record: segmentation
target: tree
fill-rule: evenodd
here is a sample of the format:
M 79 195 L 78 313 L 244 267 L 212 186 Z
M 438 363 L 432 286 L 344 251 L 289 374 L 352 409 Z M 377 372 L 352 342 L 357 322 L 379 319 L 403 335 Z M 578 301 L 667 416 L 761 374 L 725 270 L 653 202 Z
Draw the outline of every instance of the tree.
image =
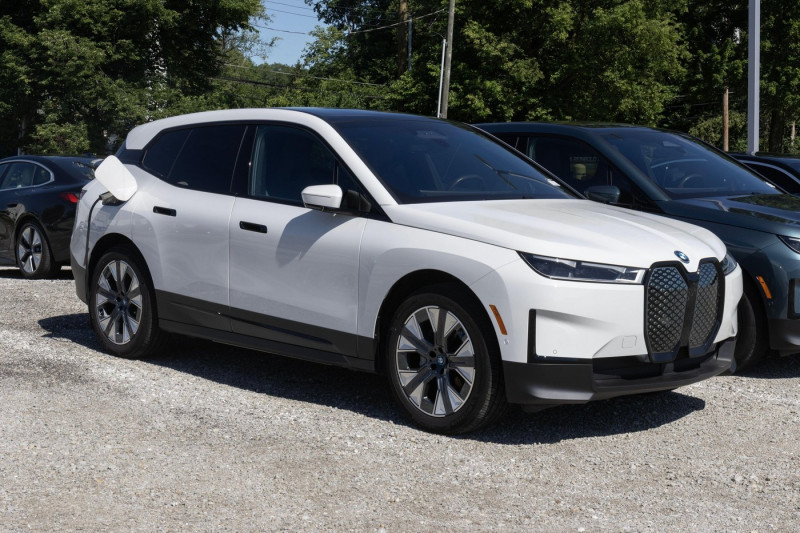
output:
M 613 120 L 653 124 L 659 119 L 666 104 L 674 98 L 682 80 L 687 51 L 674 13 L 685 8 L 684 2 L 629 0 L 459 0 L 456 4 L 456 19 L 448 116 L 466 121 L 524 119 Z M 397 31 L 376 29 L 376 25 L 387 26 L 398 22 L 397 0 L 331 0 L 314 3 L 323 20 L 345 33 L 323 64 L 328 68 L 337 64 L 349 70 L 357 79 L 390 84 L 388 103 L 395 109 L 434 114 L 438 93 L 440 49 L 446 21 L 446 0 L 408 0 L 407 7 L 416 22 L 412 39 L 413 69 L 398 76 Z M 319 63 L 312 53 L 309 64 L 313 70 Z
M 226 44 L 235 34 L 251 30 L 250 18 L 264 14 L 259 0 L 48 0 L 34 1 L 4 0 L 0 6 L 0 129 L 0 150 L 7 153 L 18 150 L 48 152 L 85 150 L 101 153 L 106 152 L 109 132 L 124 135 L 133 125 L 171 113 L 171 108 L 184 106 L 184 100 L 200 99 L 212 89 L 212 79 L 222 70 Z

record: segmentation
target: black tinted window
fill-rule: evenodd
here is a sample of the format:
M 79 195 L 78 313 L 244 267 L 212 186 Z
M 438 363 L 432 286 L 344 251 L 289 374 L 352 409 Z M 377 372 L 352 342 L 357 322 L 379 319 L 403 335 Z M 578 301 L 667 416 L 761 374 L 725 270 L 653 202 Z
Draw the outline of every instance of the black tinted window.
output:
M 143 161 L 144 167 L 162 177 L 167 177 L 172 167 L 190 132 L 189 129 L 173 131 L 161 135 L 147 151 Z
M 792 193 L 800 192 L 800 185 L 785 171 L 769 165 L 765 165 L 755 162 L 744 162 L 750 167 L 774 183 Z
M 333 125 L 400 203 L 475 200 L 509 198 L 568 198 L 572 195 L 512 149 L 468 127 L 444 121 L 420 118 L 403 117 L 394 120 L 348 119 L 334 121 Z
M 50 172 L 46 169 L 37 165 L 35 167 L 33 179 L 33 185 L 40 185 L 49 182 L 51 178 Z
M 9 168 L 3 177 L 3 181 L 0 185 L 0 189 L 11 189 L 32 186 L 34 183 L 34 177 L 38 166 L 30 163 L 20 162 L 14 162 L 9 164 Z
M 271 125 L 259 126 L 256 134 L 249 186 L 249 194 L 254 197 L 271 198 L 302 203 L 301 191 L 310 185 L 333 184 L 335 180 L 336 159 L 327 147 L 310 132 L 294 127 Z M 348 188 L 347 183 L 341 183 L 343 190 Z
M 231 125 L 227 126 L 209 126 L 192 129 L 166 179 L 170 183 L 177 186 L 208 192 L 221 193 L 229 192 L 237 156 L 245 129 L 244 125 Z
M 774 194 L 779 192 L 757 175 L 703 143 L 685 136 L 667 132 L 620 128 L 606 131 L 601 135 L 605 140 L 618 149 L 620 153 L 641 170 L 643 174 L 660 187 L 673 199 L 707 197 L 735 194 Z

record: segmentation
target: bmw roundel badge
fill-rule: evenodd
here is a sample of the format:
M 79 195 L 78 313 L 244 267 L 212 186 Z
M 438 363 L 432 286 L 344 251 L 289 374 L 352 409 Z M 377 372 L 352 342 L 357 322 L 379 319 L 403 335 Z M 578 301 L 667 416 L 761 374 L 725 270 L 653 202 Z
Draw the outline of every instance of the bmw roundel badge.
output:
M 689 257 L 684 253 L 680 251 L 674 251 L 675 255 L 685 264 L 688 264 L 690 261 Z

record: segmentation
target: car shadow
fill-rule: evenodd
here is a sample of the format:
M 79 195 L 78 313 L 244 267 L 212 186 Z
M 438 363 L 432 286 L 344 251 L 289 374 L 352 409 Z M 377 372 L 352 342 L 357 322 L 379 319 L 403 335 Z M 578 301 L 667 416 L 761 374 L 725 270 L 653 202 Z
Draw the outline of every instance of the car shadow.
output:
M 142 361 L 232 387 L 267 395 L 341 409 L 404 426 L 411 426 L 392 399 L 385 377 L 179 336 L 175 336 L 164 350 L 164 354 Z M 497 424 L 482 430 L 454 438 L 511 445 L 548 443 L 642 431 L 666 425 L 705 408 L 703 400 L 676 391 L 618 398 L 585 404 L 560 406 L 534 413 L 526 413 L 514 406 Z M 103 349 L 89 326 L 87 313 L 42 318 L 39 322 L 48 337 L 66 339 L 98 351 Z
M 744 371 L 736 372 L 735 376 L 758 379 L 780 379 L 800 377 L 800 354 L 796 354 L 783 357 L 775 355 L 770 355 L 765 358 Z
M 0 267 L 0 279 L 24 279 L 19 269 L 15 267 Z M 72 270 L 68 267 L 62 267 L 52 279 L 59 280 L 74 280 Z

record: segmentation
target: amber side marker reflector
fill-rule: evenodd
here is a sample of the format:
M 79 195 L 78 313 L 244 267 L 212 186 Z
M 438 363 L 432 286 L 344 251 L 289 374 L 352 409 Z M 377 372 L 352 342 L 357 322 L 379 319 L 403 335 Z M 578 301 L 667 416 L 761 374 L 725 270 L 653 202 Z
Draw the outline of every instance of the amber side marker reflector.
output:
M 772 299 L 771 291 L 769 289 L 763 277 L 761 276 L 756 276 L 756 278 L 760 284 L 763 291 L 767 299 L 770 300 Z
M 507 335 L 507 331 L 503 321 L 497 309 L 494 305 L 489 305 L 493 313 L 501 333 L 504 335 Z

